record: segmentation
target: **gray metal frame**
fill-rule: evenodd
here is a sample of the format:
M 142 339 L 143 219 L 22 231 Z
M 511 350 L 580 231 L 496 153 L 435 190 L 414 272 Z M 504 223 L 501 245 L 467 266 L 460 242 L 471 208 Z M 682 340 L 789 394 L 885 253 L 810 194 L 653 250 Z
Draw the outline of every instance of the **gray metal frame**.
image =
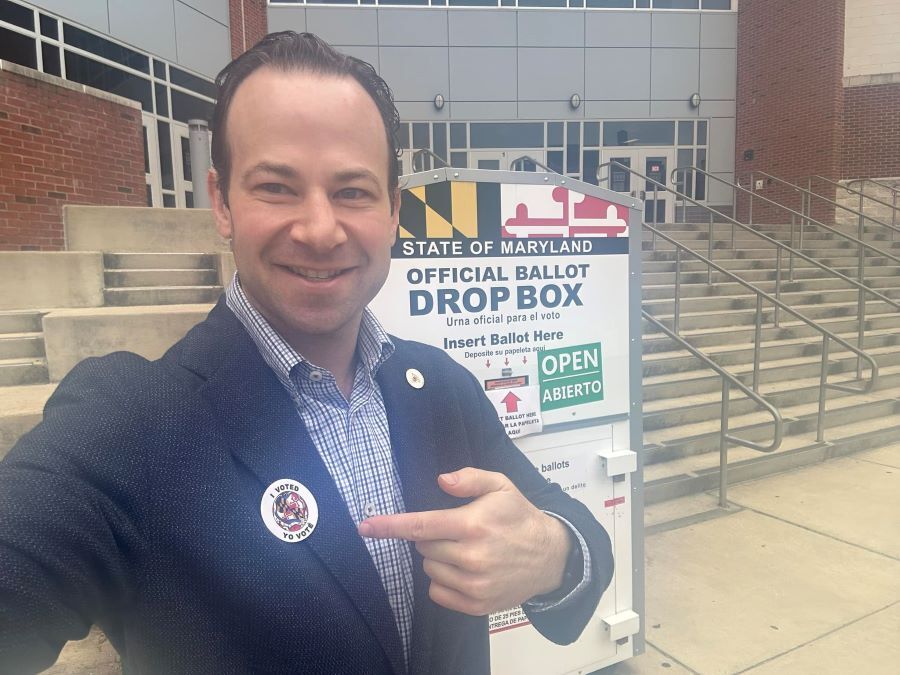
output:
M 632 556 L 632 608 L 641 618 L 639 632 L 633 636 L 633 652 L 635 657 L 645 652 L 645 607 L 644 532 L 643 512 L 644 508 L 642 396 L 641 335 L 642 325 L 641 302 L 642 297 L 641 284 L 642 212 L 634 198 L 556 173 L 548 173 L 450 168 L 442 168 L 400 177 L 400 189 L 419 187 L 445 181 L 566 186 L 588 195 L 603 199 L 629 208 L 629 273 L 628 296 L 629 318 L 629 424 L 630 446 L 637 456 L 637 467 L 631 480 Z M 580 422 L 557 424 L 544 428 L 553 431 L 595 426 L 621 420 L 621 414 Z

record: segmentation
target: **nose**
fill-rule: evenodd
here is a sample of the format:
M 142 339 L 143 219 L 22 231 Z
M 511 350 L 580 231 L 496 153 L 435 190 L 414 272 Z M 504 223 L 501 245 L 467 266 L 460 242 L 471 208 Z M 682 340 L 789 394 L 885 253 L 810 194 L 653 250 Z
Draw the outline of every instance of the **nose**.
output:
M 346 242 L 348 238 L 344 226 L 333 202 L 328 194 L 324 192 L 309 193 L 298 208 L 299 212 L 293 222 L 290 233 L 292 240 L 318 252 L 328 252 Z

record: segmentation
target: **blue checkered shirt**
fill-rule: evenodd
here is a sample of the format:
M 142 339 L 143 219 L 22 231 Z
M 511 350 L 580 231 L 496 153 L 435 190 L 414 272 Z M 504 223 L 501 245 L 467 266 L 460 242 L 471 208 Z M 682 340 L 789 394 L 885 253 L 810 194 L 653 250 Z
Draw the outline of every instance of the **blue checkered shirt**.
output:
M 375 379 L 378 368 L 394 353 L 394 344 L 369 309 L 364 310 L 357 345 L 357 364 L 349 402 L 340 392 L 335 379 L 330 372 L 311 363 L 287 343 L 249 302 L 236 275 L 226 290 L 226 303 L 246 329 L 266 362 L 290 395 L 309 434 L 356 524 L 370 516 L 405 512 L 400 483 L 391 448 L 387 416 L 380 388 Z M 404 540 L 362 538 L 380 576 L 396 621 L 408 663 L 411 640 L 413 614 L 412 561 L 409 545 Z M 530 609 L 543 610 L 558 606 L 579 594 L 590 582 L 590 558 L 585 541 L 569 522 L 553 513 L 577 536 L 584 558 L 584 577 L 574 590 L 561 600 L 544 603 L 528 602 Z

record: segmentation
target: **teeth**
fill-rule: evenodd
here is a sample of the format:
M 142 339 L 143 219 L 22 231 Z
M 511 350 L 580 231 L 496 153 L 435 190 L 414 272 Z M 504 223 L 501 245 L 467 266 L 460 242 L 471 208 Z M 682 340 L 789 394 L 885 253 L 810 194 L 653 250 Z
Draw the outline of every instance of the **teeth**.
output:
M 323 280 L 332 278 L 338 276 L 341 272 L 341 270 L 316 270 L 294 267 L 288 267 L 292 272 L 298 275 L 311 279 Z

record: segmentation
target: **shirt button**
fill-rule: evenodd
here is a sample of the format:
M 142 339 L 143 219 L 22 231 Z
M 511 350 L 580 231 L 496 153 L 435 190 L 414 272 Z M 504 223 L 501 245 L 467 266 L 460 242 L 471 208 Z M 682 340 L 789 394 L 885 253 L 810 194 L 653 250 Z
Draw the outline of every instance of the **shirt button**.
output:
M 376 515 L 376 509 L 374 503 L 367 503 L 364 507 L 364 512 L 367 517 L 372 517 Z
M 323 378 L 323 374 L 319 371 L 316 370 L 311 372 L 309 376 L 310 381 L 315 382 L 320 382 Z

